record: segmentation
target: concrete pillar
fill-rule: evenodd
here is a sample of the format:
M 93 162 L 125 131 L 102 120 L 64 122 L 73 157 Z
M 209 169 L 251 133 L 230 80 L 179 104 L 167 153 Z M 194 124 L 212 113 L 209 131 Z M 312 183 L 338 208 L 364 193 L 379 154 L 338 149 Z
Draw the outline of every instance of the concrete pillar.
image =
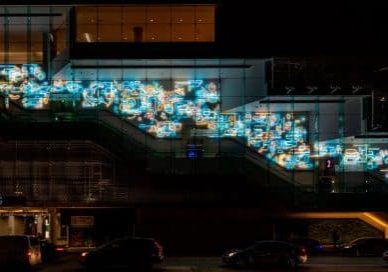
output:
M 37 231 L 36 235 L 40 234 L 43 235 L 43 230 L 42 226 L 43 226 L 44 219 L 42 214 L 38 214 L 40 215 L 36 215 L 35 219 L 37 224 Z
M 50 239 L 55 245 L 60 236 L 60 214 L 58 209 L 54 208 L 49 208 L 49 212 L 50 230 Z
M 13 215 L 9 215 L 8 220 L 8 234 L 10 235 L 14 235 L 15 233 L 15 216 Z

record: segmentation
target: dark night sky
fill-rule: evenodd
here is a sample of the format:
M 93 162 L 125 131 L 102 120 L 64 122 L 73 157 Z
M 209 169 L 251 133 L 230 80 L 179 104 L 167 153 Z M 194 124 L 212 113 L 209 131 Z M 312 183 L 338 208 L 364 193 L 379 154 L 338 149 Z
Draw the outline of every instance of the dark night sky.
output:
M 242 39 L 253 50 L 259 50 L 270 54 L 301 55 L 311 54 L 358 55 L 386 55 L 388 44 L 387 40 L 388 34 L 388 9 L 382 1 L 365 1 L 361 3 L 354 1 L 331 0 L 297 1 L 286 1 L 282 0 L 260 1 L 238 0 L 240 1 L 225 1 L 223 5 L 225 11 L 221 27 L 231 33 L 236 33 L 227 38 L 229 42 L 238 45 Z M 238 7 L 233 3 L 241 3 Z M 254 35 L 257 41 L 252 41 Z

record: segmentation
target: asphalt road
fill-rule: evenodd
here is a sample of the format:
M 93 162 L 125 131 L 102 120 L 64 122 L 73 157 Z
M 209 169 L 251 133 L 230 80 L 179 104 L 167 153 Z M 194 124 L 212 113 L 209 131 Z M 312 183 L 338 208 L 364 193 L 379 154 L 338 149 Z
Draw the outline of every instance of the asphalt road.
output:
M 357 271 L 378 272 L 383 271 L 388 272 L 388 265 L 380 257 L 345 257 L 324 256 L 320 257 L 311 257 L 307 263 L 300 266 L 296 271 L 307 272 L 337 272 L 335 271 L 350 272 Z M 236 272 L 271 271 L 286 272 L 291 270 L 283 268 L 257 267 L 253 269 L 242 269 L 223 267 L 219 257 L 169 257 L 162 264 L 157 266 L 154 270 L 154 272 Z M 77 260 L 77 255 L 70 255 L 62 258 L 53 263 L 44 265 L 37 271 L 42 272 L 83 272 L 85 271 Z M 105 271 L 113 271 L 111 270 L 102 270 Z

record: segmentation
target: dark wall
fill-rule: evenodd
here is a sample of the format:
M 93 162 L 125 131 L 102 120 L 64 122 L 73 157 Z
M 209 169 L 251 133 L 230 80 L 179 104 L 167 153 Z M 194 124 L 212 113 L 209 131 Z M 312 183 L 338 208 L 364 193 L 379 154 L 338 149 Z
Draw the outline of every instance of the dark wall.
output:
M 261 209 L 239 208 L 181 208 L 169 208 L 139 209 L 136 228 L 135 232 L 137 236 L 144 236 L 155 237 L 165 248 L 165 252 L 166 256 L 185 254 L 221 254 L 228 249 L 247 246 L 260 239 L 272 239 L 272 234 L 273 227 L 271 222 L 264 214 L 265 208 Z

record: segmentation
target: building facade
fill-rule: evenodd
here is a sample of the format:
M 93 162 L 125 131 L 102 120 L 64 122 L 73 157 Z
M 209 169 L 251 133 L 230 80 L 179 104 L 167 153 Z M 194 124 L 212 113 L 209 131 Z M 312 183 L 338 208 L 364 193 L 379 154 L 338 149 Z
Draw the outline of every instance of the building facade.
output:
M 0 174 L 1 212 L 0 233 L 5 234 L 43 234 L 47 238 L 71 247 L 92 246 L 110 237 L 131 233 L 162 236 L 173 248 L 184 247 L 178 240 L 168 241 L 168 234 L 176 223 L 189 234 L 190 216 L 201 230 L 216 232 L 226 223 L 240 221 L 242 229 L 254 214 L 258 215 L 247 234 L 255 233 L 255 227 L 263 230 L 262 237 L 272 235 L 272 226 L 264 221 L 263 203 L 271 203 L 273 210 L 281 209 L 268 199 L 258 201 L 257 194 L 299 192 L 322 194 L 385 192 L 387 184 L 388 146 L 386 136 L 370 132 L 370 93 L 340 91 L 336 93 L 313 93 L 318 87 L 308 86 L 305 94 L 297 84 L 279 87 L 283 67 L 280 59 L 269 56 L 253 56 L 225 44 L 227 33 L 222 27 L 225 4 L 205 1 L 186 3 L 161 1 L 157 3 L 145 3 L 99 5 L 83 4 L 53 5 L 1 5 L 0 10 L 0 57 L 1 141 Z M 246 215 L 230 212 L 250 204 Z M 178 205 L 179 209 L 169 209 L 170 205 Z M 211 212 L 218 214 L 212 222 Z

